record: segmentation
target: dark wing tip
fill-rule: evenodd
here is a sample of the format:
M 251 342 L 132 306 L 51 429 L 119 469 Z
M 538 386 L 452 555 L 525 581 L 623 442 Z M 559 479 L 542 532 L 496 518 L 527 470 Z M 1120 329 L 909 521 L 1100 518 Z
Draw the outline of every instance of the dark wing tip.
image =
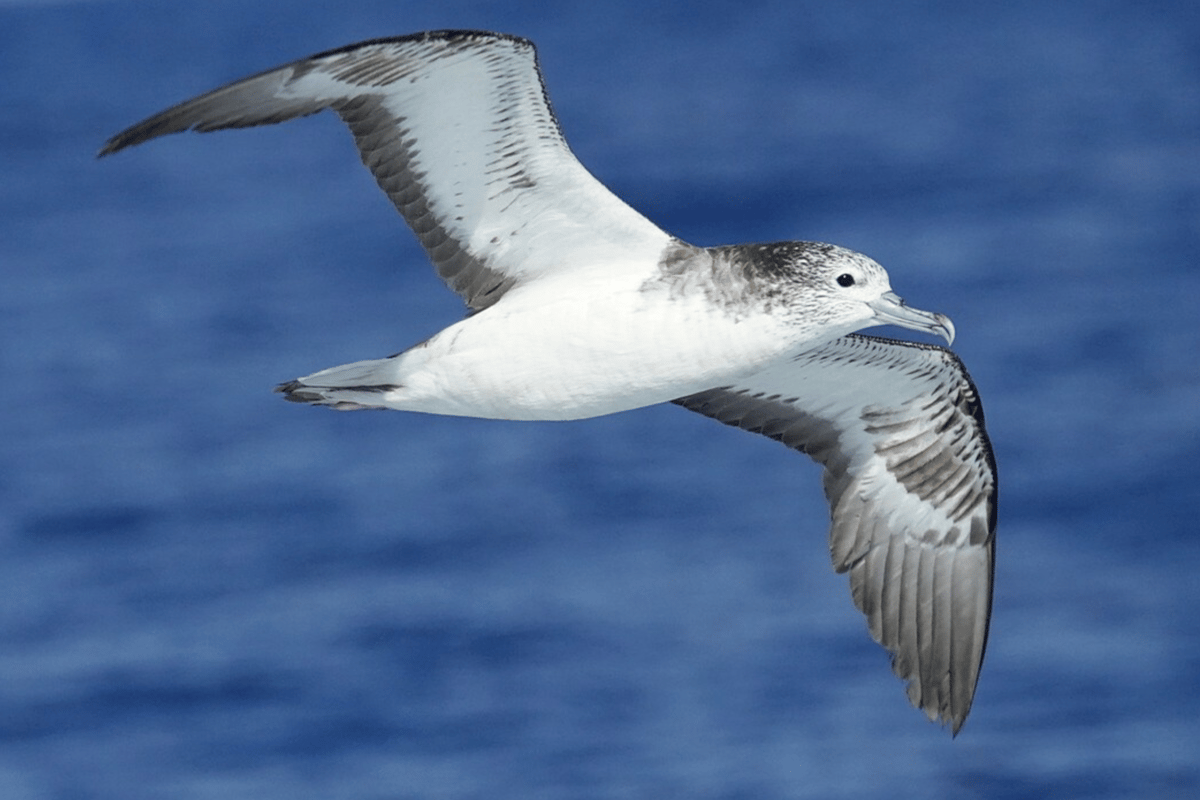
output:
M 135 125 L 109 138 L 97 153 L 96 158 L 103 158 L 128 147 L 134 146 L 159 136 L 182 131 L 187 128 L 172 128 L 169 119 L 164 118 L 168 112 L 164 112 Z
M 288 64 L 241 79 L 172 106 L 139 122 L 109 138 L 96 156 L 103 157 L 161 136 L 192 130 L 203 132 L 268 124 L 314 113 L 323 109 L 327 104 L 318 101 L 277 97 L 278 91 L 294 73 L 294 64 Z
M 245 119 L 206 119 L 200 115 L 215 111 L 220 112 L 220 96 L 230 90 L 293 66 L 349 52 L 365 47 L 420 41 L 442 41 L 450 43 L 466 43 L 485 40 L 508 41 L 519 47 L 535 48 L 530 40 L 515 35 L 476 30 L 435 30 L 406 35 L 371 39 L 320 52 L 299 61 L 269 69 L 167 109 L 111 137 L 97 153 L 97 159 L 160 136 L 192 129 L 202 131 L 262 124 L 318 111 L 323 106 L 306 108 L 302 110 L 290 109 L 282 115 L 249 113 Z

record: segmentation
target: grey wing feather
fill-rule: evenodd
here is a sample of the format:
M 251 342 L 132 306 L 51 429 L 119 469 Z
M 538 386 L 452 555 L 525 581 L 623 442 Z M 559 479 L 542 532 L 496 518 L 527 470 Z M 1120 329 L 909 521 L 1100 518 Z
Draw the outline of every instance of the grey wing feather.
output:
M 206 131 L 276 123 L 332 108 L 351 129 L 365 165 L 416 234 L 443 279 L 476 311 L 490 306 L 520 281 L 567 269 L 583 269 L 634 258 L 655 259 L 670 238 L 597 183 L 570 152 L 547 99 L 532 43 L 517 37 L 471 31 L 440 31 L 361 43 L 322 53 L 236 82 L 168 109 L 112 137 L 99 153 L 103 156 L 162 135 L 189 130 Z M 565 266 L 548 240 L 577 253 L 574 263 Z
M 943 348 L 851 334 L 746 380 L 744 385 L 718 388 L 675 400 L 678 404 L 731 425 L 774 438 L 811 456 L 825 467 L 824 486 L 831 510 L 830 550 L 835 569 L 849 573 L 853 600 L 866 617 L 871 635 L 892 654 L 894 671 L 908 682 L 908 698 L 931 718 L 949 723 L 956 734 L 970 711 L 986 645 L 992 598 L 997 492 L 996 468 L 977 391 L 958 358 Z

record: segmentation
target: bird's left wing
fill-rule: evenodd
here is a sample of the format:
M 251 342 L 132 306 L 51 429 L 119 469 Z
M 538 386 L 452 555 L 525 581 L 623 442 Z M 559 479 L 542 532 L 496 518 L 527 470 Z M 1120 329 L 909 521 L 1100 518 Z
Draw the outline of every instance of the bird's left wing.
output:
M 743 385 L 722 387 L 678 399 L 675 403 L 731 425 L 771 437 L 807 454 L 824 466 L 824 488 L 831 505 L 830 547 L 835 568 L 850 575 L 853 600 L 867 618 L 872 637 L 891 653 L 894 671 L 908 682 L 908 699 L 932 719 L 948 722 L 957 733 L 970 710 L 986 643 L 991 607 L 998 480 L 977 391 L 958 358 L 945 348 L 850 334 L 744 380 Z
M 189 130 L 206 131 L 276 123 L 332 108 L 351 129 L 365 165 L 417 235 L 442 278 L 476 311 L 486 308 L 519 283 L 566 270 L 656 262 L 670 238 L 593 178 L 569 150 L 549 103 L 532 43 L 519 37 L 476 31 L 436 31 L 388 39 L 373 40 L 322 53 L 243 79 L 167 109 L 112 137 L 100 152 L 102 156 L 162 135 Z

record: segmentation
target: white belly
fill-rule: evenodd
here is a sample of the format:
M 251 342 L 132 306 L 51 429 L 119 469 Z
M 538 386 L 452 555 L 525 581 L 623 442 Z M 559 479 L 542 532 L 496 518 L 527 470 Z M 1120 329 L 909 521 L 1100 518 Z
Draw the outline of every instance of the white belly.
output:
M 601 301 L 555 297 L 551 292 L 516 304 L 511 299 L 457 324 L 395 359 L 395 390 L 385 394 L 383 401 L 390 408 L 454 415 L 509 419 L 567 420 L 596 416 L 653 404 L 729 383 L 756 371 L 788 350 L 789 343 L 780 323 L 756 314 L 739 321 L 693 299 L 669 299 L 632 290 L 613 294 L 609 286 Z

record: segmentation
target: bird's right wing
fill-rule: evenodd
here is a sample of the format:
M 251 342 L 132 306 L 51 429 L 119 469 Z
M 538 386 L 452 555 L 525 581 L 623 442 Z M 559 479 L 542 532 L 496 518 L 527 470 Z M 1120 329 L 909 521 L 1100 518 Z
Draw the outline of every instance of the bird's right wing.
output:
M 851 334 L 746 379 L 742 385 L 722 387 L 678 399 L 676 403 L 731 425 L 771 437 L 807 454 L 825 467 L 824 487 L 831 506 L 830 549 L 836 570 L 849 573 L 853 600 L 867 618 L 871 635 L 892 654 L 894 671 L 908 682 L 908 699 L 931 718 L 950 723 L 956 733 L 970 710 L 986 644 L 992 596 L 998 477 L 977 391 L 957 356 L 944 348 Z
M 475 311 L 488 307 L 519 282 L 566 270 L 627 263 L 654 263 L 670 238 L 599 183 L 570 152 L 548 101 L 532 43 L 517 37 L 483 32 L 441 31 L 369 41 L 329 51 L 241 80 L 165 110 L 112 137 L 99 154 L 106 155 L 159 136 L 192 129 L 203 131 L 276 123 L 332 108 L 352 130 L 364 163 L 414 231 L 442 277 Z

